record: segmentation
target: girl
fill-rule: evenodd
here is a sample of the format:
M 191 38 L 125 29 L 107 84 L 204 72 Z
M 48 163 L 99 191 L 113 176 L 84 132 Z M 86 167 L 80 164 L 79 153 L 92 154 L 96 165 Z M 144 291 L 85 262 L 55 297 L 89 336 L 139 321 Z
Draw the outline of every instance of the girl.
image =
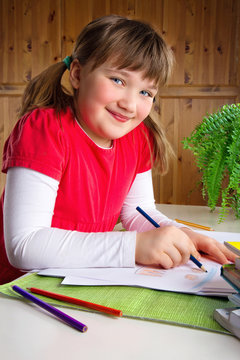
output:
M 133 267 L 135 263 L 160 266 L 167 269 L 187 262 L 191 253 L 199 259 L 199 251 L 204 251 L 222 264 L 235 259 L 233 254 L 214 240 L 199 234 L 170 220 L 155 209 L 151 176 L 151 169 L 154 164 L 163 173 L 167 170 L 169 147 L 162 131 L 148 116 L 159 87 L 166 83 L 172 68 L 172 55 L 161 37 L 147 24 L 113 15 L 100 18 L 87 25 L 78 37 L 72 55 L 59 63 L 52 65 L 29 83 L 23 97 L 20 119 L 5 144 L 3 159 L 3 172 L 7 173 L 3 212 L 4 230 L 4 242 L 2 230 L 1 265 L 1 282 L 10 281 L 21 273 L 16 269 L 27 270 L 47 268 L 112 267 Z M 162 227 L 156 229 L 135 210 L 138 205 L 147 211 Z M 66 69 L 70 69 L 69 78 L 73 91 L 69 93 L 61 86 L 61 78 Z M 119 217 L 127 232 L 112 231 Z

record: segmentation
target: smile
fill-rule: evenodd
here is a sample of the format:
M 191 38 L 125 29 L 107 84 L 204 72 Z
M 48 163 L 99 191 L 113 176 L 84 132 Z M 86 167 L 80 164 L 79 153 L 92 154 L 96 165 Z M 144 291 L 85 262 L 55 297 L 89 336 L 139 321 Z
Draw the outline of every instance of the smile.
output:
M 115 112 L 108 109 L 107 110 L 112 116 L 113 117 L 118 121 L 122 122 L 126 122 L 130 120 L 130 118 L 128 117 Z

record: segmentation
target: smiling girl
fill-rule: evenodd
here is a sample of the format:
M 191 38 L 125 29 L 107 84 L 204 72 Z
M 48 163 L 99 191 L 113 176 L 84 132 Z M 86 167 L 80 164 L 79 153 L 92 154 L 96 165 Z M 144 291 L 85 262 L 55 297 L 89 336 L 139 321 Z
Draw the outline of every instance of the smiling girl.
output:
M 154 165 L 162 173 L 167 171 L 170 148 L 162 130 L 149 116 L 158 88 L 166 83 L 172 69 L 172 54 L 162 39 L 151 26 L 142 22 L 111 15 L 95 20 L 86 26 L 78 37 L 72 55 L 48 68 L 29 83 L 23 97 L 20 118 L 5 144 L 3 158 L 3 172 L 7 173 L 5 192 L 2 198 L 3 207 L 0 252 L 0 282 L 4 283 L 18 277 L 24 271 L 46 268 L 113 267 L 133 267 L 136 263 L 170 268 L 187 262 L 191 253 L 199 259 L 199 250 L 214 256 L 216 260 L 222 263 L 234 260 L 233 254 L 214 240 L 199 234 L 171 220 L 156 210 L 154 201 L 151 170 Z M 135 210 L 137 206 L 143 207 L 162 227 L 156 229 Z M 72 93 L 67 92 L 61 84 L 62 75 L 68 69 Z M 123 232 L 113 231 L 119 217 L 127 231 Z

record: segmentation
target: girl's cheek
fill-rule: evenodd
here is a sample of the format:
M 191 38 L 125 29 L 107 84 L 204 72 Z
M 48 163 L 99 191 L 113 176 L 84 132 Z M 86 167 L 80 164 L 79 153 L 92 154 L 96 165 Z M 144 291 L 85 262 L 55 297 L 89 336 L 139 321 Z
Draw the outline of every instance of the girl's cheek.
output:
M 111 99 L 111 96 L 112 98 L 114 94 L 114 90 L 113 86 L 110 85 L 112 84 L 108 82 L 110 81 L 101 81 L 103 82 L 99 82 L 95 88 L 95 93 L 96 97 L 103 98 L 101 99 L 106 100 Z
M 144 104 L 144 105 L 140 107 L 139 112 L 139 118 L 141 118 L 143 120 L 148 116 L 152 108 L 152 104 Z

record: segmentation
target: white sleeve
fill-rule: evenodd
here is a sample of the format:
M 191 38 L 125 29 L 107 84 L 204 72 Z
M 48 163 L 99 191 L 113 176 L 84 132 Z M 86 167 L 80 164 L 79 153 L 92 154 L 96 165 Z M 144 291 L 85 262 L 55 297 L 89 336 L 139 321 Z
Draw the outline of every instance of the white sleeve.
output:
M 51 227 L 51 223 L 59 184 L 56 180 L 33 170 L 19 167 L 15 167 L 8 170 L 6 182 L 4 204 L 4 234 L 6 250 L 10 263 L 15 267 L 26 270 L 49 268 L 70 268 L 93 267 L 131 267 L 135 265 L 135 255 L 136 235 L 136 231 L 120 232 L 84 233 L 60 229 Z
M 152 176 L 151 170 L 145 172 L 137 174 L 135 179 L 127 196 L 123 205 L 120 217 L 124 228 L 130 231 L 144 232 L 151 230 L 155 227 L 137 211 L 135 207 L 139 206 L 161 226 L 173 225 L 179 228 L 185 226 L 170 219 L 164 215 L 156 209 L 153 191 Z

